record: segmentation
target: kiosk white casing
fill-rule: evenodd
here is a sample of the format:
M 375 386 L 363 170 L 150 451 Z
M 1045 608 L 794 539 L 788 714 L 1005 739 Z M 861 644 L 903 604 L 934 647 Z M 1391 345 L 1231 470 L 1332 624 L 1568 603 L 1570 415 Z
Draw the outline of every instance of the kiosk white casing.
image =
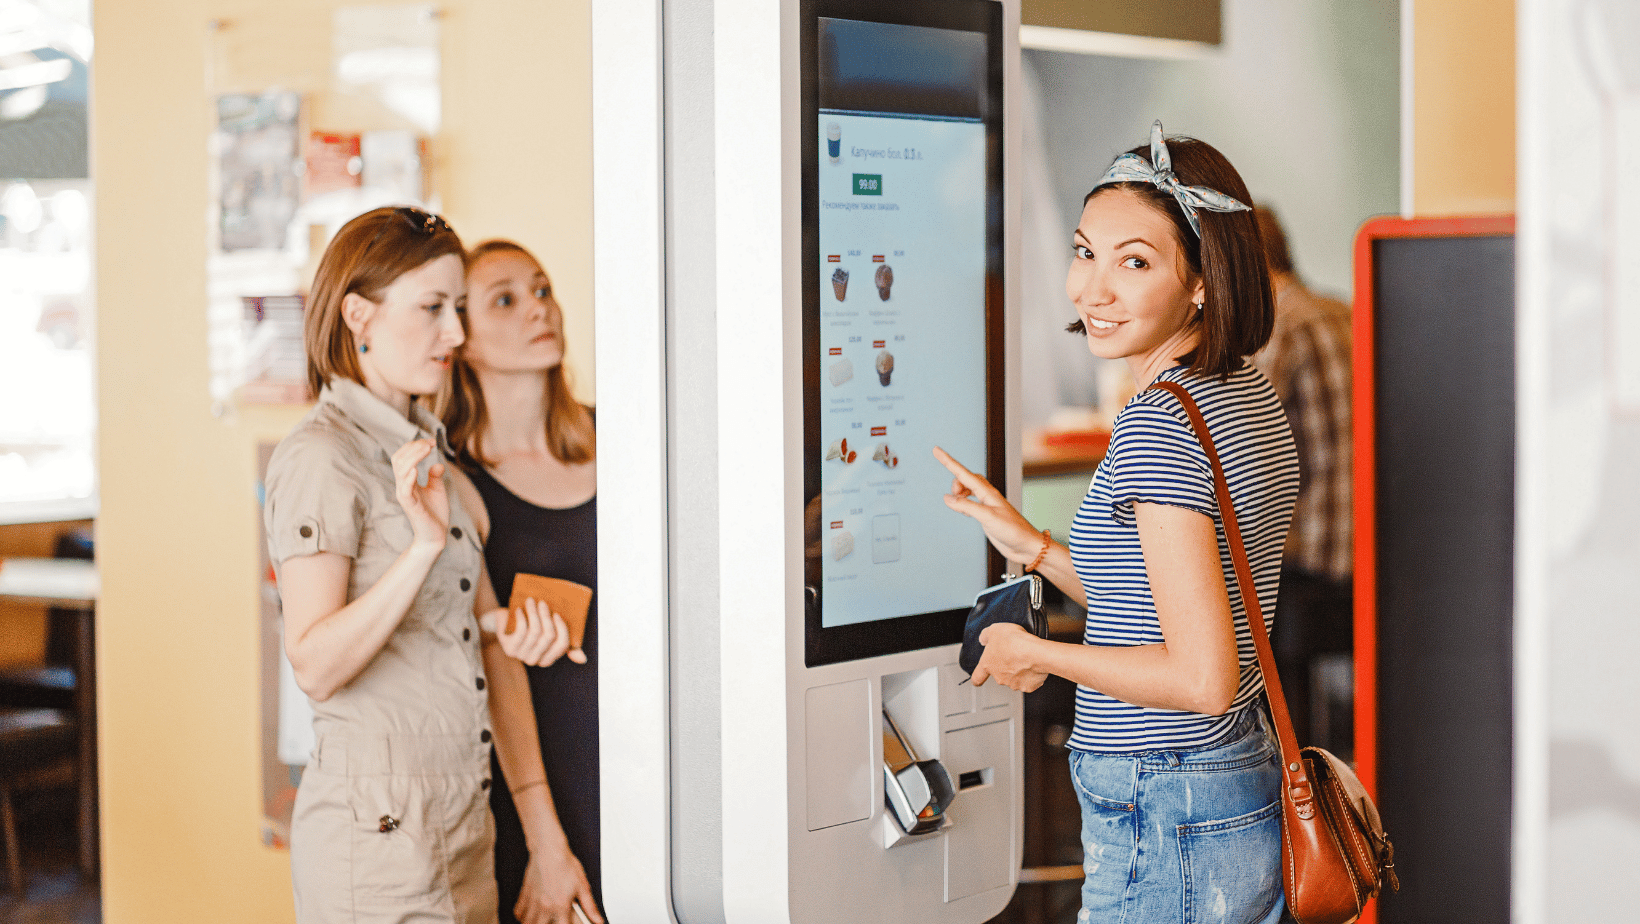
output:
M 802 285 L 801 133 L 799 5 L 795 0 L 603 0 L 593 5 L 594 187 L 599 428 L 604 896 L 611 921 L 984 922 L 1005 907 L 1017 882 L 1021 850 L 1021 697 L 1002 688 L 962 685 L 955 644 L 809 668 L 804 659 Z M 957 794 L 945 829 L 914 839 L 899 838 L 884 811 L 880 714 L 886 701 L 921 757 L 937 758 L 973 784 Z M 1017 1 L 1003 6 L 1003 189 L 1006 419 L 1016 419 L 1019 194 L 1007 176 L 1017 163 Z M 1019 499 L 1019 439 L 1006 439 L 1007 494 Z M 953 515 L 952 530 L 979 529 Z

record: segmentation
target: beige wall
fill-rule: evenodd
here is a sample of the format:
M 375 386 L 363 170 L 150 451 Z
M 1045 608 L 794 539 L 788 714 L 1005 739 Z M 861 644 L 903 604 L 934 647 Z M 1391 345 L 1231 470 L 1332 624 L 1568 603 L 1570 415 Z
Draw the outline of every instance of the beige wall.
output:
M 102 508 L 97 530 L 104 589 L 99 614 L 105 920 L 111 924 L 288 921 L 291 917 L 287 854 L 260 845 L 256 567 L 260 531 L 253 492 L 255 445 L 283 434 L 300 409 L 252 409 L 227 420 L 212 417 L 207 392 L 205 285 L 206 144 L 212 118 L 206 83 L 209 20 L 266 19 L 289 9 L 306 16 L 337 4 L 320 0 L 258 4 L 220 0 L 109 0 L 95 4 L 93 168 L 97 186 L 98 360 Z M 444 0 L 445 130 L 435 145 L 446 212 L 466 239 L 508 235 L 536 250 L 556 280 L 583 394 L 592 396 L 588 3 L 521 0 Z
M 1515 0 L 1411 0 L 1415 19 L 1413 84 L 1414 102 L 1413 207 L 1419 216 L 1513 212 L 1515 207 Z

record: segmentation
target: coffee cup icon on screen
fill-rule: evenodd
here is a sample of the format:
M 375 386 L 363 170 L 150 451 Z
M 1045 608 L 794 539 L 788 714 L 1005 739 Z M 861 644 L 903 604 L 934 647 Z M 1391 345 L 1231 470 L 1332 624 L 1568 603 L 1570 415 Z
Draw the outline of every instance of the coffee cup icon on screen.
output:
M 840 163 L 840 151 L 841 127 L 835 121 L 827 124 L 826 130 L 828 154 L 831 163 L 836 164 Z

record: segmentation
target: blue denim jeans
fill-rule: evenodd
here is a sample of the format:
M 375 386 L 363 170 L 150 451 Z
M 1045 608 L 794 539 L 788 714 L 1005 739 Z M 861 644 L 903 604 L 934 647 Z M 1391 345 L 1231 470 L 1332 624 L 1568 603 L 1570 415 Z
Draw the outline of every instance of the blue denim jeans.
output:
M 1279 752 L 1260 705 L 1246 706 L 1229 734 L 1219 742 L 1189 750 L 1114 753 L 1070 752 L 1070 767 L 1081 805 L 1085 876 L 1079 924 L 1277 924 L 1285 908 L 1280 869 L 1281 825 Z

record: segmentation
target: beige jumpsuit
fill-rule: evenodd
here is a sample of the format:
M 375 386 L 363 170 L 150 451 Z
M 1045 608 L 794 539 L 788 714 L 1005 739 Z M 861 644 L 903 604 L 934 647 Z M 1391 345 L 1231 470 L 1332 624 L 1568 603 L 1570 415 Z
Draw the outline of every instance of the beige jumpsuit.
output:
M 324 702 L 313 702 L 316 747 L 299 787 L 291 829 L 291 857 L 297 921 L 301 924 L 404 922 L 491 924 L 497 920 L 492 821 L 488 806 L 490 731 L 478 626 L 471 610 L 484 561 L 472 518 L 461 508 L 447 470 L 445 480 L 451 507 L 450 536 L 408 612 L 383 648 L 360 674 Z M 318 404 L 278 446 L 270 462 L 266 483 L 265 528 L 275 572 L 290 558 L 325 551 L 352 558 L 349 602 L 371 587 L 412 541 L 412 527 L 395 497 L 390 455 L 411 439 L 433 436 L 449 458 L 443 428 L 432 414 L 415 404 L 411 422 L 355 382 L 337 377 L 321 394 Z

